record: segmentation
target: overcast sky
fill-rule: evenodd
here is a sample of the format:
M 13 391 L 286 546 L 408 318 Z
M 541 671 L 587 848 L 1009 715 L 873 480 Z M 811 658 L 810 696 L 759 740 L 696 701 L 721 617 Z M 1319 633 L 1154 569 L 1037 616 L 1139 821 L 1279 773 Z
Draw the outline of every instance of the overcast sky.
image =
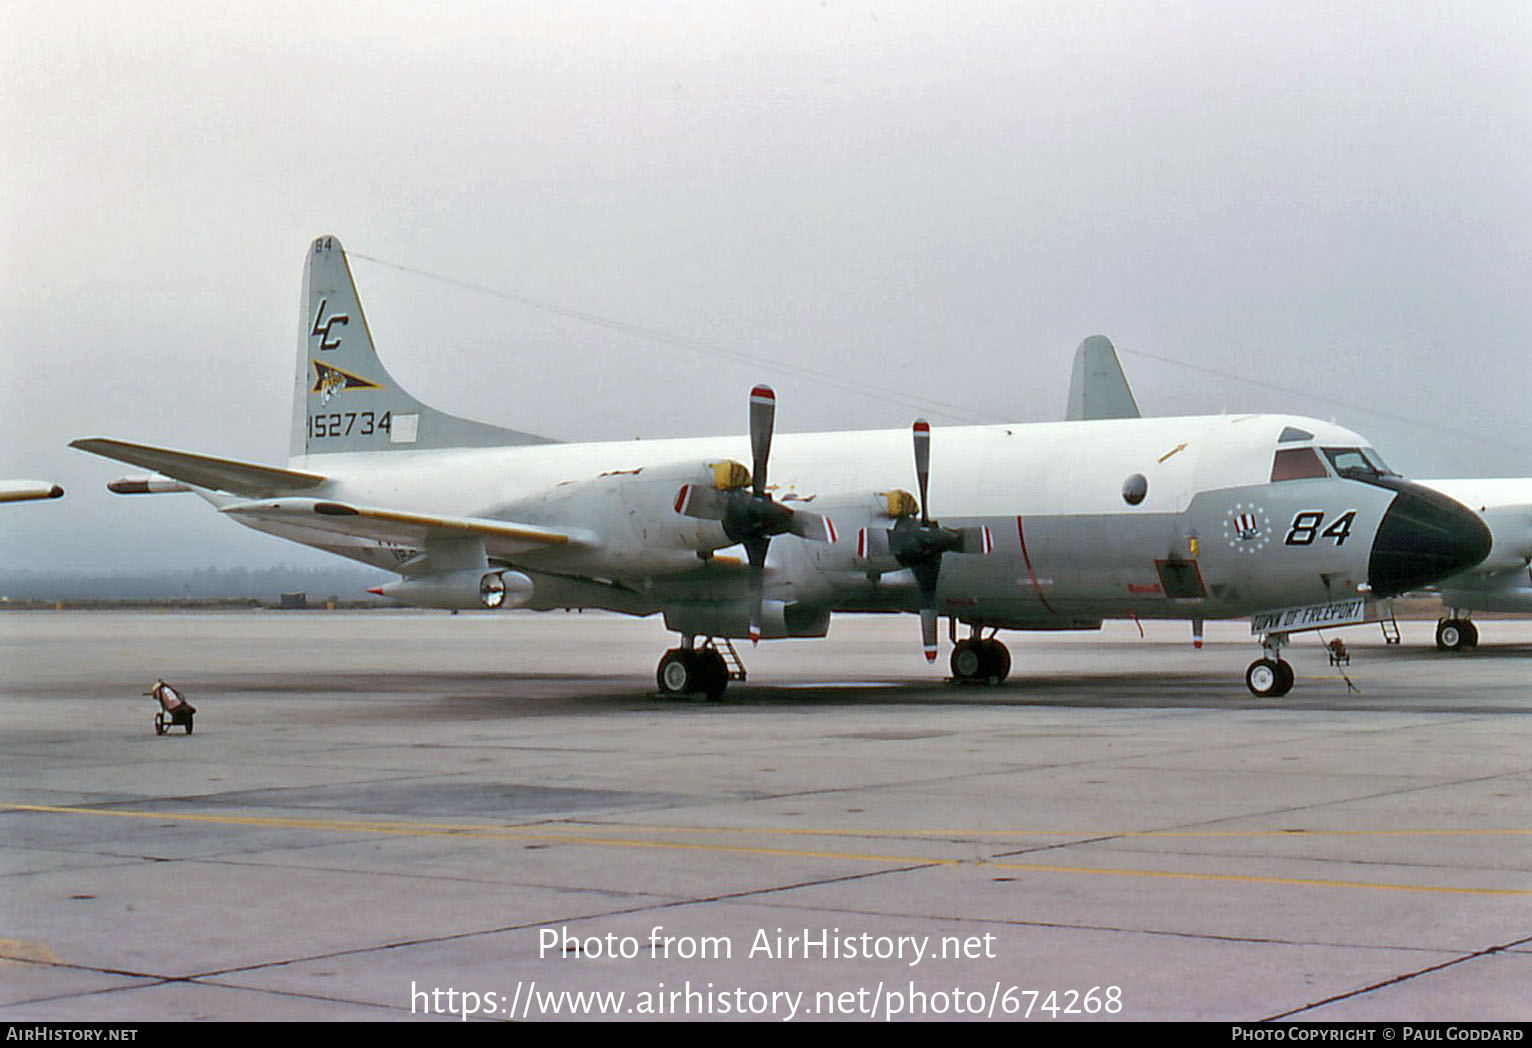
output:
M 333 3 L 0 2 L 1 475 L 61 482 L 65 500 L 0 508 L 0 568 L 60 569 L 326 561 L 222 520 L 192 496 L 109 497 L 104 482 L 133 470 L 65 448 L 71 438 L 98 434 L 272 463 L 285 462 L 301 267 L 310 238 L 332 232 L 349 249 L 372 331 L 395 378 L 438 408 L 565 440 L 744 432 L 748 387 L 761 380 L 777 387 L 779 431 L 1012 421 L 1060 418 L 1074 346 L 1092 332 L 1113 338 L 1144 410 L 1165 415 L 1268 409 L 1335 419 L 1369 436 L 1395 467 L 1415 476 L 1532 475 L 1527 399 L 1532 237 L 1532 10 L 1524 2 L 1008 3 Z M 526 299 L 676 336 L 657 339 L 532 307 Z M 503 298 L 403 270 L 401 266 L 496 290 Z

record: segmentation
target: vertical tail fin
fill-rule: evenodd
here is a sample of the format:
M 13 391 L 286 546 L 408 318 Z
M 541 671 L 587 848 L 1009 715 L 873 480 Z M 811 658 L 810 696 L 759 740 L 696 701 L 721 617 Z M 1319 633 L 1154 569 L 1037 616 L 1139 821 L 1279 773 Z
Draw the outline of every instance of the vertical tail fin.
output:
M 1131 392 L 1112 343 L 1105 336 L 1093 335 L 1082 341 L 1075 355 L 1065 420 L 1081 420 L 1139 418 L 1140 412 Z
M 377 355 L 342 245 L 333 235 L 314 239 L 306 258 L 300 308 L 298 350 L 290 450 L 292 460 L 336 452 L 377 452 L 548 443 L 545 438 L 465 419 L 435 410 L 414 398 L 391 377 Z

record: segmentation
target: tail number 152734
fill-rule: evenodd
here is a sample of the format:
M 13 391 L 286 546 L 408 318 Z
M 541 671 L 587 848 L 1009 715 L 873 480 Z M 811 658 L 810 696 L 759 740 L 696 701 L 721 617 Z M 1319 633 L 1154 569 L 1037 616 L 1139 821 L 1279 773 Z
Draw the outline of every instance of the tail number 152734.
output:
M 385 412 L 380 417 L 371 411 L 356 412 L 338 412 L 309 415 L 307 419 L 308 437 L 314 439 L 341 437 L 353 435 L 368 436 L 378 432 L 389 432 L 391 428 L 391 412 Z

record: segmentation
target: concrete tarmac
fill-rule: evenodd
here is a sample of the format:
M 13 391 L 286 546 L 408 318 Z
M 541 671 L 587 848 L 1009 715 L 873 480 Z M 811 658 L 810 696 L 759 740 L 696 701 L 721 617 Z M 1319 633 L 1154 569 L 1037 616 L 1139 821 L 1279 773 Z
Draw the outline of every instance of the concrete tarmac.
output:
M 1152 1020 L 1532 1020 L 1532 622 L 1485 621 L 1476 653 L 1437 654 L 1430 622 L 1404 622 L 1404 646 L 1387 648 L 1374 625 L 1341 631 L 1352 651 L 1351 692 L 1312 634 L 1288 650 L 1299 680 L 1287 699 L 1255 700 L 1242 677 L 1258 650 L 1245 623 L 1214 624 L 1196 653 L 1184 624 L 1109 624 L 1100 634 L 1006 635 L 1016 668 L 1001 688 L 950 686 L 921 660 L 914 618 L 837 618 L 829 639 L 743 646 L 750 677 L 718 703 L 654 699 L 654 664 L 672 640 L 659 623 L 599 615 L 284 612 L 153 614 L 67 612 L 0 613 L 0 1019 L 96 1021 L 457 1018 L 616 1018 Z M 148 688 L 159 676 L 180 686 L 198 708 L 195 734 L 154 735 Z

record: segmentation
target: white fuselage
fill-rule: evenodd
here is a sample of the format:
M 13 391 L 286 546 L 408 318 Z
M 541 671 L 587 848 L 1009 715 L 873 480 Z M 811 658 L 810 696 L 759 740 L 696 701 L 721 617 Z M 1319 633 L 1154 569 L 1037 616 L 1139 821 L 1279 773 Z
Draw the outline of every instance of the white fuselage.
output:
M 1365 588 L 1372 535 L 1393 497 L 1393 492 L 1334 475 L 1270 483 L 1279 433 L 1296 426 L 1315 434 L 1309 444 L 1357 447 L 1367 442 L 1340 426 L 1280 416 L 1215 416 L 983 426 L 936 430 L 932 444 L 930 514 L 949 527 L 985 525 L 994 533 L 994 550 L 986 556 L 947 555 L 941 571 L 941 610 L 969 621 L 1025 628 L 1089 627 L 1106 617 L 1216 617 L 1350 596 Z M 691 536 L 696 527 L 671 506 L 679 485 L 671 468 L 728 458 L 749 461 L 746 437 L 711 438 L 305 456 L 290 465 L 330 477 L 314 498 L 579 530 L 593 539 L 576 547 L 527 550 L 506 561 L 545 582 L 532 607 L 591 604 L 641 612 L 740 600 L 739 579 L 728 574 L 728 554 L 704 562 Z M 911 610 L 915 599 L 907 571 L 870 571 L 856 556 L 857 529 L 889 525 L 872 510 L 878 493 L 915 486 L 907 430 L 777 435 L 771 453 L 772 496 L 831 517 L 838 537 L 830 544 L 780 536 L 770 546 L 768 597 L 829 610 Z M 249 525 L 384 567 L 395 567 L 408 553 L 368 540 L 342 541 L 281 522 L 242 518 Z M 583 590 L 574 598 L 564 580 L 596 580 L 632 596 L 606 601 Z M 1143 500 L 1129 505 L 1123 484 L 1136 473 L 1147 483 Z M 1325 525 L 1345 518 L 1343 529 L 1322 538 Z

